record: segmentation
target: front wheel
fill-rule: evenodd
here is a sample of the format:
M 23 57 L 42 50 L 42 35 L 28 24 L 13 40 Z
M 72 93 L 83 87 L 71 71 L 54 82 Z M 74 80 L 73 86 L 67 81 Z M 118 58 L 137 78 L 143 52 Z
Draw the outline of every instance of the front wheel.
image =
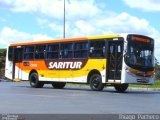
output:
M 38 74 L 34 72 L 33 74 L 32 72 L 29 78 L 29 80 L 31 87 L 38 88 L 42 88 L 44 85 L 44 83 L 39 81 L 39 79 Z
M 90 78 L 90 86 L 92 90 L 97 91 L 102 91 L 104 87 L 104 84 L 102 82 L 102 78 L 100 74 L 93 74 Z
M 54 82 L 53 81 L 52 86 L 57 89 L 61 89 L 65 87 L 66 83 L 64 82 Z
M 114 87 L 116 90 L 116 91 L 121 93 L 126 91 L 129 85 L 127 84 L 115 84 Z

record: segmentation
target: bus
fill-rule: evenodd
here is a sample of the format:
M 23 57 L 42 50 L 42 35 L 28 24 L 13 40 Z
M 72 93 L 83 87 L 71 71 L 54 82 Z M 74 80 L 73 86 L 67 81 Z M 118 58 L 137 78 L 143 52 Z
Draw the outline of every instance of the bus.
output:
M 6 61 L 5 70 L 5 76 L 12 80 L 29 80 L 31 87 L 38 88 L 42 88 L 46 84 L 52 84 L 53 88 L 61 89 L 65 87 L 66 83 L 82 83 L 89 84 L 92 90 L 97 91 L 103 90 L 104 86 L 113 86 L 117 92 L 125 92 L 130 84 L 153 84 L 155 79 L 154 64 L 154 40 L 147 36 L 136 34 L 114 34 L 110 35 L 91 36 L 78 38 L 70 38 L 55 40 L 37 41 L 17 43 L 10 44 L 7 49 Z

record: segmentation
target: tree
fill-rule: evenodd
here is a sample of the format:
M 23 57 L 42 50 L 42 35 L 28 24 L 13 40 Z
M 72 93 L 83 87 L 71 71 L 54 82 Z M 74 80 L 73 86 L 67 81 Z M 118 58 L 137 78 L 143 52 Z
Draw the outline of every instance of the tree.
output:
M 1 71 L 5 69 L 5 59 L 6 53 L 6 49 L 0 49 L 0 77 L 3 78 L 4 76 L 4 70 L 3 72 Z
M 155 57 L 155 74 L 156 80 L 160 80 L 160 66 L 158 61 Z

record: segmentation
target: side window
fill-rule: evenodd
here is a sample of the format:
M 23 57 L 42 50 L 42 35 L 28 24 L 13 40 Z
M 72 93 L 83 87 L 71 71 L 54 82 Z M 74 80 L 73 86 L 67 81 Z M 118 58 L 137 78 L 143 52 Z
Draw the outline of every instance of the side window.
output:
M 26 46 L 24 49 L 24 60 L 27 60 L 34 59 L 34 46 Z
M 49 46 L 48 44 L 47 53 L 47 59 L 58 59 L 59 48 L 59 44 L 50 44 Z
M 8 59 L 9 61 L 13 61 L 13 47 L 9 47 L 8 52 Z
M 74 44 L 74 58 L 88 58 L 88 51 L 89 45 L 87 41 L 85 42 L 78 42 Z
M 44 59 L 45 57 L 46 45 L 37 45 L 35 48 L 35 59 Z
M 122 49 L 123 46 L 121 44 L 117 46 L 117 58 L 119 59 L 123 57 L 122 51 L 123 53 L 123 47 Z
M 90 41 L 90 52 L 89 56 L 92 58 L 101 58 L 105 57 L 105 51 L 106 53 L 105 44 L 105 40 L 92 40 L 94 41 Z
M 62 43 L 61 46 L 61 50 L 60 54 L 61 58 L 73 58 L 73 43 Z

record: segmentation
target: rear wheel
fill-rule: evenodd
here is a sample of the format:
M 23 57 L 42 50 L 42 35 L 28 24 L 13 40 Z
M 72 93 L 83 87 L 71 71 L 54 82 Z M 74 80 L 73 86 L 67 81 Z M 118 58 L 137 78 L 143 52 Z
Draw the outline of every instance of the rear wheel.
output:
M 92 90 L 97 91 L 102 91 L 104 87 L 104 84 L 102 82 L 102 78 L 100 74 L 93 74 L 92 76 L 91 74 L 90 81 L 90 86 Z
M 33 74 L 32 72 L 29 78 L 29 80 L 31 87 L 38 88 L 42 88 L 44 85 L 44 83 L 39 81 L 39 79 L 38 74 L 34 72 Z
M 121 93 L 126 91 L 129 85 L 127 84 L 115 84 L 114 87 L 116 90 L 116 91 Z
M 54 82 L 53 81 L 52 86 L 57 89 L 61 89 L 65 87 L 66 83 L 64 82 Z

